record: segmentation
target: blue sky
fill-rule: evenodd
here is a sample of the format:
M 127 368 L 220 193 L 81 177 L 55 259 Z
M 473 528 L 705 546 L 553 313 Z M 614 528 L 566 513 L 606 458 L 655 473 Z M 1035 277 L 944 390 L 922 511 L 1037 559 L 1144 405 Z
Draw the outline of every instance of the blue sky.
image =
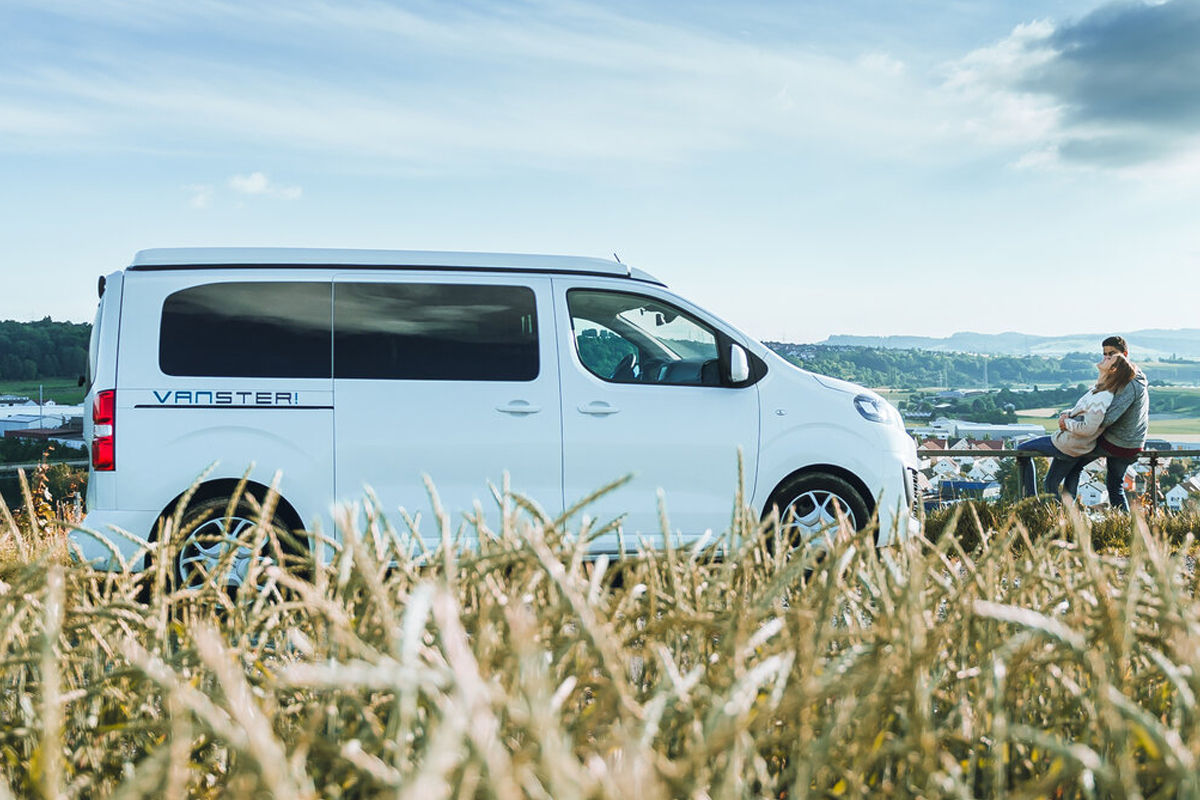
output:
M 163 246 L 260 245 L 473 250 L 619 256 L 759 338 L 814 342 L 838 333 L 946 335 L 959 330 L 1044 334 L 1200 326 L 1200 0 L 1145 2 L 849 0 L 705 2 L 476 2 L 187 0 L 6 0 L 0 7 L 0 319 L 91 319 L 96 276 L 123 267 L 138 249 Z

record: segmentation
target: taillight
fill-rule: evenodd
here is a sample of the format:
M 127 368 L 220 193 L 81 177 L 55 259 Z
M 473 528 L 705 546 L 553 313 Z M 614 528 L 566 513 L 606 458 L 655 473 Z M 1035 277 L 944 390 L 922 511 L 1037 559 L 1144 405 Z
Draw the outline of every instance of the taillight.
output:
M 92 469 L 98 471 L 115 471 L 115 390 L 101 391 L 96 395 L 92 410 L 92 441 L 91 445 Z

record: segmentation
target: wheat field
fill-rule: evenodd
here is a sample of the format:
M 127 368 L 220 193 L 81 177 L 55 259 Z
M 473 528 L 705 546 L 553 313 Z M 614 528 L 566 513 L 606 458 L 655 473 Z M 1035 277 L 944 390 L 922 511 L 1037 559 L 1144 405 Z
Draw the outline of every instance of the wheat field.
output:
M 1095 552 L 1089 519 L 1054 507 L 1036 532 L 1018 516 L 990 523 L 973 512 L 938 520 L 938 536 L 877 551 L 868 532 L 835 531 L 817 548 L 788 551 L 776 520 L 760 521 L 734 501 L 730 529 L 699 550 L 682 550 L 660 536 L 627 559 L 587 561 L 586 544 L 607 522 L 586 519 L 586 502 L 563 520 L 548 519 L 522 498 L 499 489 L 500 529 L 480 528 L 478 547 L 460 548 L 453 520 L 435 519 L 444 543 L 428 553 L 411 544 L 413 520 L 390 520 L 366 498 L 365 513 L 346 512 L 330 564 L 290 563 L 271 526 L 247 534 L 268 553 L 236 593 L 213 582 L 175 590 L 165 568 L 172 549 L 153 550 L 156 567 L 141 576 L 91 572 L 70 562 L 63 521 L 26 496 L 25 507 L 0 513 L 0 797 L 83 798 L 620 798 L 624 800 L 845 797 L 1002 798 L 1198 797 L 1200 613 L 1190 535 L 1169 541 L 1153 522 L 1127 518 L 1122 552 Z

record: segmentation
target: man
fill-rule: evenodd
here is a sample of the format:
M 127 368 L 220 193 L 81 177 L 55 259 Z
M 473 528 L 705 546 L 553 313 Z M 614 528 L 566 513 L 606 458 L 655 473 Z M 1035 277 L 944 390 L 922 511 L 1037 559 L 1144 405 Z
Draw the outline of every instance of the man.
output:
M 1124 490 L 1124 477 L 1129 467 L 1137 461 L 1146 439 L 1148 426 L 1148 413 L 1147 378 L 1138 368 L 1134 379 L 1115 395 L 1101 425 L 1103 431 L 1094 449 L 1077 460 L 1069 469 L 1063 483 L 1064 491 L 1073 498 L 1077 495 L 1079 481 L 1083 466 L 1103 456 L 1106 460 L 1106 484 L 1111 508 L 1128 511 L 1128 503 Z M 1128 347 L 1123 337 L 1113 335 L 1102 341 L 1103 354 L 1107 358 L 1118 352 L 1128 358 Z M 1060 418 L 1060 430 L 1064 427 Z

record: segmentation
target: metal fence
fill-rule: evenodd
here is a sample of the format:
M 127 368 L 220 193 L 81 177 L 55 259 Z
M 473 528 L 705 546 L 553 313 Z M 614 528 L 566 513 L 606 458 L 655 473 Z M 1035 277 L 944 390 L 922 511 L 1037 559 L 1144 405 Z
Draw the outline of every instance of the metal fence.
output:
M 918 455 L 922 458 L 959 457 L 986 458 L 1013 458 L 1030 462 L 1034 458 L 1045 458 L 1046 454 L 1035 451 L 1022 450 L 931 449 L 918 449 Z M 1143 450 L 1137 460 L 1148 461 L 1150 467 L 1148 492 L 1152 511 L 1157 509 L 1157 471 L 1160 461 L 1165 458 L 1190 457 L 1200 457 L 1200 449 L 1180 449 L 1178 450 Z M 1027 487 L 1022 486 L 1022 491 L 1026 491 Z M 1033 465 L 1029 463 L 1031 470 Z

